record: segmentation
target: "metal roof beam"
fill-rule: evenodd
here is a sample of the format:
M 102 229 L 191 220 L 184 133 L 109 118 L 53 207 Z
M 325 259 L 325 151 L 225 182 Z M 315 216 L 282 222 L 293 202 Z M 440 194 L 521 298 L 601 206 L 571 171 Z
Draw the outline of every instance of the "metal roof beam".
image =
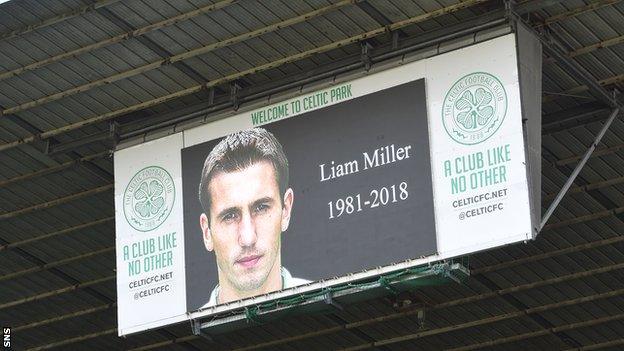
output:
M 586 222 L 608 217 L 615 216 L 619 215 L 624 213 L 624 207 L 619 207 L 610 209 L 581 216 L 576 217 L 568 220 L 564 220 L 549 224 L 545 225 L 542 230 L 550 230 L 563 227 Z
M 605 48 L 623 43 L 624 43 L 624 35 L 618 36 L 613 38 L 601 41 L 593 44 L 569 51 L 567 54 L 568 57 L 573 58 L 579 56 L 599 50 Z M 544 64 L 545 63 L 549 64 L 557 61 L 551 57 L 544 60 Z
M 49 297 L 56 296 L 68 292 L 74 291 L 80 289 L 87 288 L 91 286 L 110 281 L 114 281 L 117 277 L 114 275 L 75 284 L 62 288 L 46 292 L 23 298 L 16 300 L 0 303 L 0 310 L 30 302 L 39 301 L 45 299 Z
M 554 257 L 578 252 L 610 245 L 622 242 L 624 242 L 624 235 L 615 236 L 615 237 L 589 242 L 584 244 L 576 245 L 562 249 L 547 252 L 540 254 L 528 256 L 521 258 L 516 258 L 512 260 L 499 263 L 487 266 L 475 268 L 471 268 L 470 272 L 472 276 L 491 272 L 507 268 L 513 267 Z
M 0 246 L 0 252 L 4 250 L 16 248 L 21 246 L 42 240 L 73 232 L 83 229 L 102 224 L 114 221 L 115 217 L 111 216 L 74 226 L 48 233 L 22 240 L 5 244 Z
M 0 73 L 0 80 L 12 77 L 27 71 L 31 71 L 42 67 L 65 59 L 74 58 L 85 53 L 132 38 L 134 38 L 165 27 L 170 26 L 193 17 L 220 9 L 240 0 L 225 0 L 216 3 L 207 5 L 191 11 L 142 27 L 133 30 L 129 30 L 123 33 L 101 41 L 84 46 L 74 50 L 69 51 L 8 71 Z
M 0 145 L 0 151 L 6 150 L 39 140 L 48 138 L 97 123 L 103 122 L 128 113 L 154 106 L 173 99 L 193 94 L 208 88 L 239 79 L 245 76 L 274 68 L 309 57 L 315 54 L 321 53 L 347 45 L 372 37 L 433 18 L 455 12 L 489 0 L 467 0 L 425 14 L 419 15 L 379 28 L 319 47 L 312 49 L 249 69 L 219 78 L 203 84 L 198 85 L 131 106 L 103 114 L 61 127 Z
M 564 2 L 567 0 L 536 0 L 530 1 L 524 1 L 516 5 L 515 11 L 519 14 L 526 14 L 532 12 L 538 11 L 542 9 L 556 5 Z
M 0 116 L 18 113 L 34 107 L 39 106 L 67 97 L 124 79 L 132 77 L 163 66 L 172 64 L 228 46 L 240 42 L 296 24 L 304 22 L 310 19 L 338 9 L 348 5 L 352 4 L 357 0 L 341 0 L 340 2 L 323 7 L 307 13 L 272 24 L 252 31 L 194 49 L 174 55 L 169 56 L 154 62 L 131 69 L 69 89 L 12 107 L 0 111 Z
M 0 40 L 4 40 L 23 35 L 30 32 L 73 18 L 80 16 L 86 13 L 91 12 L 99 8 L 118 2 L 120 0 L 100 0 L 88 5 L 83 6 L 78 8 L 46 19 L 42 21 L 19 28 L 12 31 L 0 34 Z
M 548 135 L 579 126 L 605 119 L 608 114 L 612 110 L 598 102 L 591 102 L 569 109 L 542 116 L 542 135 Z
M 624 34 L 610 39 L 604 40 L 594 44 L 579 48 L 569 52 L 568 56 L 572 58 L 578 56 L 598 50 L 604 48 L 612 46 L 619 44 L 624 43 Z
M 369 0 L 364 0 L 356 3 L 356 6 L 360 8 L 364 12 L 379 25 L 388 25 L 392 23 L 392 21 L 375 7 L 371 4 Z M 393 33 L 393 40 L 398 40 L 400 36 L 406 36 L 405 32 L 399 29 Z
M 558 125 L 560 123 L 575 119 L 578 119 L 593 115 L 593 114 L 601 112 L 611 112 L 611 110 L 598 102 L 589 102 L 578 106 L 543 115 L 542 118 L 542 126 L 546 128 L 550 126 Z
M 76 200 L 84 197 L 89 196 L 107 191 L 113 189 L 114 184 L 109 184 L 102 186 L 98 187 L 67 196 L 53 200 L 31 206 L 13 211 L 2 213 L 0 215 L 0 221 L 4 220 L 38 210 L 44 209 L 58 205 Z
M 185 336 L 168 340 L 163 341 L 152 344 L 147 345 L 127 350 L 130 351 L 139 351 L 150 350 L 155 348 L 167 346 L 185 342 L 191 341 L 199 338 L 201 336 L 195 335 L 187 335 L 189 336 Z
M 573 97 L 578 94 L 593 89 L 589 86 L 584 84 L 558 93 L 544 93 L 548 96 L 543 97 L 543 102 L 549 102 L 557 99 L 560 97 L 564 97 L 568 96 Z M 624 73 L 619 75 L 613 76 L 600 80 L 596 81 L 598 86 L 603 87 L 620 83 L 624 81 Z
M 19 271 L 6 273 L 0 276 L 0 281 L 12 279 L 25 275 L 46 270 L 73 262 L 92 257 L 98 255 L 115 251 L 115 247 L 108 247 L 103 249 L 102 249 L 71 257 L 56 261 L 52 262 L 45 263 L 40 265 Z
M 621 2 L 621 0 L 599 0 L 587 5 L 581 6 L 565 12 L 549 17 L 543 20 L 538 26 L 548 26 L 554 23 L 567 19 L 575 17 L 581 14 L 589 11 L 593 11 L 603 7 L 612 5 Z
M 612 178 L 579 186 L 571 187 L 568 191 L 569 194 L 578 193 L 585 193 L 589 191 L 595 190 L 620 184 L 624 183 L 624 176 L 620 177 Z M 553 193 L 542 196 L 542 200 L 550 200 L 555 198 L 557 194 Z
M 578 161 L 582 159 L 583 155 L 578 155 L 569 157 L 552 162 L 547 162 L 542 164 L 551 167 L 563 167 L 569 165 Z M 592 153 L 591 157 L 598 157 L 612 154 L 624 149 L 624 143 L 620 143 L 622 144 L 617 144 L 610 147 L 598 149 Z
M 140 36 L 135 39 L 157 55 L 165 59 L 173 55 L 171 52 L 147 36 Z M 204 76 L 192 67 L 181 61 L 177 61 L 170 64 L 196 82 L 205 82 L 208 80 Z M 137 29 L 132 26 L 124 19 L 108 9 L 100 9 L 99 13 L 104 17 L 114 24 L 127 31 L 131 31 Z
M 59 315 L 55 317 L 39 320 L 38 321 L 12 327 L 12 332 L 16 332 L 26 330 L 31 328 L 40 327 L 49 324 L 72 318 L 78 317 L 97 312 L 106 310 L 117 306 L 116 302 L 111 303 L 73 312 L 67 314 Z
M 580 349 L 578 348 L 563 350 L 566 351 L 584 351 L 595 350 L 604 349 L 609 347 L 613 347 L 617 346 L 624 345 L 624 338 L 620 338 L 620 339 L 611 340 L 609 341 L 591 344 L 583 345 Z
M 105 335 L 113 334 L 117 332 L 117 328 L 111 328 L 105 330 L 87 334 L 68 339 L 66 339 L 59 341 L 39 346 L 27 349 L 26 351 L 39 351 L 66 345 L 86 340 Z
M 51 167 L 50 167 L 33 172 L 24 174 L 11 178 L 3 180 L 0 180 L 0 188 L 16 182 L 27 180 L 61 171 L 71 167 L 78 166 L 86 162 L 90 162 L 94 160 L 106 157 L 110 155 L 110 152 L 106 151 L 98 153 L 89 155 Z

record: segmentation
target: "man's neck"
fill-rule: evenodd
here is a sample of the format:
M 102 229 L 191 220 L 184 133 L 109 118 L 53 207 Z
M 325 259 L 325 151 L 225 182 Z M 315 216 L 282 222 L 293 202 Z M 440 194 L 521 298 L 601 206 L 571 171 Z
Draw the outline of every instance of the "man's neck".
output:
M 283 288 L 283 284 L 281 272 L 281 266 L 274 266 L 275 271 L 271 271 L 265 282 L 257 289 L 241 291 L 233 287 L 227 282 L 220 282 L 219 291 L 217 300 L 218 304 L 233 301 L 264 294 L 280 290 Z

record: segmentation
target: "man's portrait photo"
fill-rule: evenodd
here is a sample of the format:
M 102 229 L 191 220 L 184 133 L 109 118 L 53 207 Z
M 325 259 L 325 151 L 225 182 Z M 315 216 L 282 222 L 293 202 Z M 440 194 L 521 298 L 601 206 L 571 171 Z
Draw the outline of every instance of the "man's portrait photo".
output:
M 241 124 L 205 125 L 186 139 L 181 158 L 183 194 L 186 299 L 188 312 L 211 307 L 234 302 L 344 275 L 436 253 L 435 224 L 424 79 L 330 106 L 256 127 L 243 122 L 241 115 Z M 258 303 L 272 297 L 268 296 L 248 303 Z
M 218 283 L 212 291 L 206 307 L 280 290 L 309 282 L 298 278 L 293 278 L 281 262 L 281 235 L 288 230 L 294 199 L 293 190 L 288 187 L 289 175 L 288 161 L 281 145 L 271 133 L 261 127 L 231 134 L 219 142 L 205 159 L 198 193 L 203 212 L 198 218 L 206 251 L 214 253 L 218 274 Z

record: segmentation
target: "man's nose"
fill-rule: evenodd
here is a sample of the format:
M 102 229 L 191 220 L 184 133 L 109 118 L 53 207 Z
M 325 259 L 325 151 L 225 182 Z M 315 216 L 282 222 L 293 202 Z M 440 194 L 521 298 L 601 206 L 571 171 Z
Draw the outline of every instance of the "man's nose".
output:
M 257 237 L 253 220 L 250 214 L 243 214 L 241 220 L 239 224 L 239 245 L 245 247 L 252 246 L 256 243 Z

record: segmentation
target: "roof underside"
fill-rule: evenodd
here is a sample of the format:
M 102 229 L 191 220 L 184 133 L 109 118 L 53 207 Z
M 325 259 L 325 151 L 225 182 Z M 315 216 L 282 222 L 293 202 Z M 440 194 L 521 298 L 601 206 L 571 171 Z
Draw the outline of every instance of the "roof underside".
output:
M 311 83 L 342 67 L 363 67 L 362 43 L 370 44 L 373 67 L 379 57 L 408 52 L 422 42 L 477 26 L 505 15 L 502 0 L 375 0 L 363 1 L 315 0 L 226 1 L 194 0 L 56 0 L 52 1 L 16 0 L 0 5 L 0 325 L 13 327 L 13 342 L 21 349 L 164 349 L 197 350 L 263 349 L 290 350 L 378 349 L 383 350 L 446 349 L 461 350 L 592 349 L 617 350 L 624 346 L 624 122 L 617 118 L 542 233 L 534 241 L 472 255 L 468 260 L 472 275 L 467 281 L 411 291 L 409 299 L 420 308 L 396 308 L 391 294 L 312 314 L 294 314 L 277 320 L 203 337 L 193 335 L 188 323 L 121 338 L 117 338 L 114 237 L 113 162 L 109 152 L 118 138 L 149 136 L 195 113 L 222 113 L 240 103 L 305 82 Z M 542 194 L 546 208 L 591 144 L 611 110 L 595 87 L 611 91 L 624 89 L 624 2 L 617 0 L 527 1 L 519 1 L 517 11 L 535 30 L 556 37 L 568 61 L 588 74 L 584 78 L 546 53 L 543 66 L 543 135 Z M 417 311 L 425 309 L 425 323 L 421 324 Z

